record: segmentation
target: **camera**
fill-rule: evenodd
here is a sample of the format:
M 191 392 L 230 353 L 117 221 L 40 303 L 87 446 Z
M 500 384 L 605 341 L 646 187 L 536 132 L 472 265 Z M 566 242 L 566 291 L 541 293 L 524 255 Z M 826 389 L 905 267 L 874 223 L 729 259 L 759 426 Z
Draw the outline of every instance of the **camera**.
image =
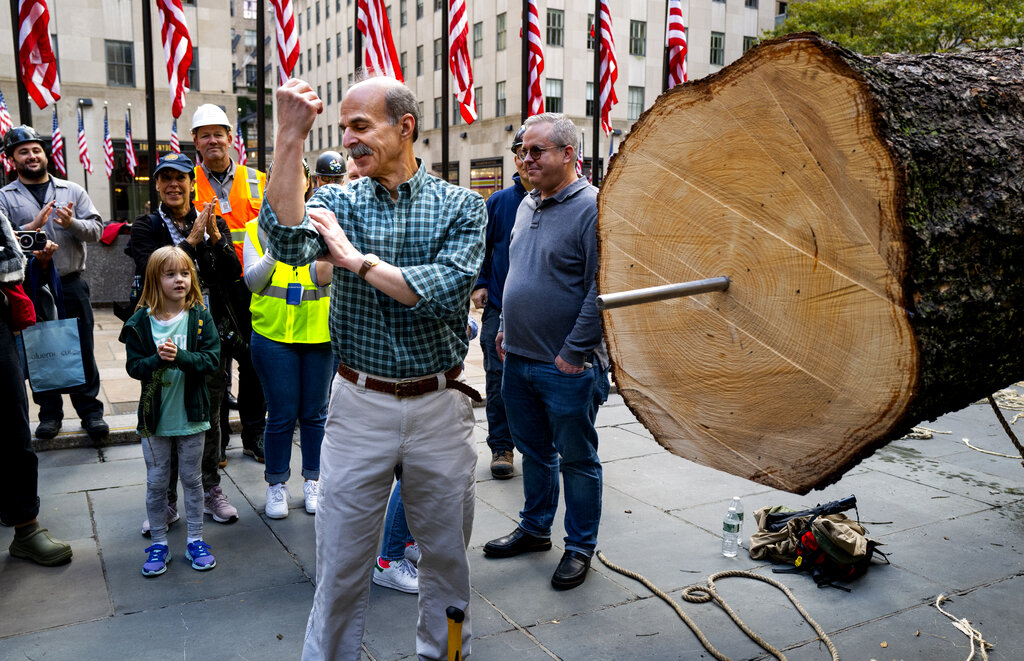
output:
M 31 253 L 45 248 L 47 241 L 46 233 L 42 230 L 37 230 L 33 231 L 15 231 L 22 252 L 27 253 Z

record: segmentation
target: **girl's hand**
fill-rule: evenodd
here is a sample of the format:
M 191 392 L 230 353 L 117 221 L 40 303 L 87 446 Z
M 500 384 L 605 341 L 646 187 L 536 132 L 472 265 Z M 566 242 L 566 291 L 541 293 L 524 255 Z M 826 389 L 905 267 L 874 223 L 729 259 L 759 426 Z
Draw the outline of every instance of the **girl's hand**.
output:
M 164 343 L 157 347 L 157 353 L 159 358 L 165 361 L 172 362 L 175 360 L 178 348 L 169 338 Z

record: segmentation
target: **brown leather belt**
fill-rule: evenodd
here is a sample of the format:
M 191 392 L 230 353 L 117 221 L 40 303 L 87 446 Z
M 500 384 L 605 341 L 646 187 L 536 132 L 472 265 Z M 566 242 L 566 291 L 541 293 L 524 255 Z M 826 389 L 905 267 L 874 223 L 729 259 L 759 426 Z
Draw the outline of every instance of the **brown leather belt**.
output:
M 415 397 L 439 390 L 438 379 L 433 376 L 417 379 L 408 379 L 397 381 L 386 381 L 366 376 L 363 386 L 367 389 L 392 395 L 398 398 L 404 398 Z M 463 368 L 460 364 L 444 373 L 445 381 L 445 388 L 454 389 L 466 395 L 476 402 L 482 402 L 481 394 L 470 386 L 455 379 L 462 373 Z M 339 363 L 338 370 L 339 376 L 355 384 L 359 384 L 360 373 L 344 365 Z

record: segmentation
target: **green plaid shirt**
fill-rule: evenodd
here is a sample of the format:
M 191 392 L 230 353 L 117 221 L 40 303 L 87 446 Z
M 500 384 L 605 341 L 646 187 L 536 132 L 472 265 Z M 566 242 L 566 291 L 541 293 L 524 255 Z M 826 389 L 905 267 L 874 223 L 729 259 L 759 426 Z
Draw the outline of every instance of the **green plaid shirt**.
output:
M 483 255 L 486 212 L 484 200 L 476 193 L 428 175 L 418 158 L 419 169 L 410 180 L 399 185 L 398 202 L 392 200 L 386 188 L 367 176 L 344 187 L 333 185 L 321 187 L 306 205 L 334 211 L 341 226 L 357 250 L 378 255 L 382 260 L 400 268 L 408 285 L 421 299 L 411 309 L 386 295 L 346 269 L 335 268 L 332 283 L 330 326 L 333 351 L 343 364 L 363 372 L 393 378 L 412 378 L 445 371 L 463 362 L 469 347 L 466 329 L 470 293 L 478 275 Z M 305 216 L 298 227 L 281 226 L 271 206 L 264 200 L 259 217 L 259 226 L 268 235 L 270 248 L 278 260 L 290 265 L 304 265 L 327 253 L 326 245 Z

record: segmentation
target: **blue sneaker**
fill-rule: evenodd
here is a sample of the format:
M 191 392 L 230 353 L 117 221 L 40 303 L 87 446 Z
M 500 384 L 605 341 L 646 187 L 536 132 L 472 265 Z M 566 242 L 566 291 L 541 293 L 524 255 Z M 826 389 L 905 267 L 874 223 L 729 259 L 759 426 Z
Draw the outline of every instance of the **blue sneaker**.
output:
M 162 575 L 166 570 L 166 566 L 170 559 L 168 546 L 164 544 L 154 544 L 144 550 L 149 554 L 147 561 L 143 564 L 142 573 L 146 577 Z
M 210 550 L 209 545 L 202 540 L 198 540 L 187 545 L 186 555 L 186 559 L 192 562 L 192 568 L 201 571 L 209 570 L 216 566 L 216 561 Z

